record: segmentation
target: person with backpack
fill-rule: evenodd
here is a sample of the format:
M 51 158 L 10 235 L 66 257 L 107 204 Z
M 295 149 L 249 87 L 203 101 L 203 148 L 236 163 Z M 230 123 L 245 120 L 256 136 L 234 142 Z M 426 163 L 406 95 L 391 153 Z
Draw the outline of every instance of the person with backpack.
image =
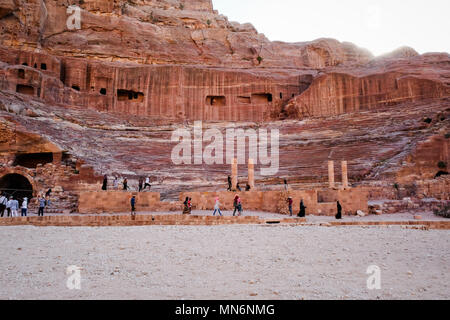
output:
M 241 216 L 242 212 L 242 203 L 240 198 L 239 195 L 236 195 L 234 199 L 233 206 L 234 204 L 234 210 L 233 215 L 234 217 L 237 210 L 238 212 L 238 216 Z

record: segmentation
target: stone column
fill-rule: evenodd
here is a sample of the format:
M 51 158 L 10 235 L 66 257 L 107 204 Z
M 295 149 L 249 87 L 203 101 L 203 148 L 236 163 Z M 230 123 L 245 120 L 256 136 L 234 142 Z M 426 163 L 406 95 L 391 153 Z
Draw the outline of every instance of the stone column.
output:
M 236 190 L 237 185 L 238 181 L 238 162 L 236 158 L 234 158 L 232 164 L 232 190 Z
M 330 188 L 334 188 L 335 186 L 334 166 L 334 161 L 328 161 L 328 168 L 329 182 L 329 186 Z
M 342 172 L 342 185 L 344 189 L 345 189 L 349 188 L 348 179 L 347 161 L 343 161 L 341 162 Z
M 251 189 L 249 190 L 254 191 L 255 187 L 254 174 L 254 161 L 253 159 L 249 159 L 248 162 L 248 183 L 251 188 Z

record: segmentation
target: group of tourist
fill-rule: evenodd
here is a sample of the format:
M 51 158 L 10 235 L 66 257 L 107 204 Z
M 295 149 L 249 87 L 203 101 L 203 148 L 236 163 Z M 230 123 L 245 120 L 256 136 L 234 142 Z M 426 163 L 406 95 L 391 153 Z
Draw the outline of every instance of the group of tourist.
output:
M 237 195 L 236 195 L 233 202 L 234 208 L 233 216 L 235 216 L 237 211 L 238 212 L 238 216 L 241 216 L 243 212 L 242 203 L 241 198 Z M 192 212 L 192 198 L 188 197 L 187 196 L 185 200 L 183 203 L 183 214 L 186 215 L 190 215 Z M 220 199 L 217 197 L 215 201 L 214 211 L 213 216 L 215 216 L 217 212 L 221 217 L 222 213 L 220 209 L 221 204 L 220 203 Z M 130 201 L 131 209 L 131 214 L 135 216 L 136 208 L 136 197 L 134 196 L 133 195 Z
M 300 202 L 300 208 L 299 212 L 297 216 L 302 218 L 306 216 L 306 208 L 308 208 L 304 205 L 303 200 L 303 198 Z M 339 201 L 337 201 L 337 213 L 335 216 L 335 218 L 339 220 L 342 219 L 342 207 Z M 288 199 L 287 199 L 290 216 L 293 216 L 293 201 L 292 197 L 288 197 Z
M 138 191 L 140 192 L 144 191 L 148 186 L 149 190 L 151 189 L 150 178 L 151 177 L 146 177 L 144 183 L 144 178 L 139 178 L 138 185 Z M 102 188 L 103 192 L 108 190 L 108 176 L 104 175 L 103 179 Z M 122 181 L 122 189 L 123 191 L 127 191 L 131 189 L 128 184 L 128 180 L 125 177 Z M 114 176 L 113 185 L 113 190 L 119 190 L 119 178 L 118 176 Z
M 29 199 L 25 196 L 19 205 L 19 200 L 14 198 L 14 196 L 9 196 L 9 199 L 7 194 L 1 194 L 0 199 L 0 217 L 4 217 L 6 211 L 6 217 L 18 217 L 19 215 L 18 213 L 20 208 L 22 218 L 23 217 L 27 217 L 28 211 Z M 38 204 L 38 216 L 43 216 L 45 207 L 49 204 L 49 200 L 47 200 L 41 195 L 37 198 Z
M 230 176 L 228 176 L 228 186 L 227 191 L 233 191 L 232 188 L 232 180 Z M 239 184 L 239 182 L 237 182 L 236 187 L 236 191 L 242 191 L 242 189 Z M 245 189 L 245 191 L 249 191 L 251 190 L 251 186 L 247 183 Z
M 235 216 L 237 211 L 238 212 L 238 216 L 241 216 L 243 212 L 242 201 L 238 194 L 236 195 L 233 202 L 234 209 L 233 216 Z M 192 210 L 192 198 L 188 197 L 187 196 L 183 204 L 184 205 L 183 210 L 183 214 L 191 214 Z M 215 200 L 214 210 L 213 215 L 214 216 L 215 216 L 217 212 L 220 216 L 224 216 L 223 215 L 220 209 L 221 204 L 218 196 Z
M 303 199 L 301 199 L 300 204 L 300 209 L 298 214 L 297 215 L 297 216 L 302 218 L 306 216 L 306 208 L 307 208 L 304 204 Z M 288 199 L 287 199 L 290 216 L 293 216 L 293 199 L 292 197 L 288 197 Z

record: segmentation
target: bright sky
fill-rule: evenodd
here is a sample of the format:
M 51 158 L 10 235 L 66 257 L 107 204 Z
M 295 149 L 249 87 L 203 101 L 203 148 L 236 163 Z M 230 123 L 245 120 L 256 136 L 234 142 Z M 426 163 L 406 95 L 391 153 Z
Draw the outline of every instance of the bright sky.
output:
M 392 51 L 402 46 L 410 46 L 420 53 L 431 52 L 450 52 L 450 0 L 297 0 L 213 0 L 214 8 L 229 18 L 230 21 L 237 21 L 241 23 L 249 22 L 253 24 L 260 33 L 264 33 L 266 37 L 273 41 L 277 40 L 289 42 L 297 42 L 308 41 L 323 37 L 352 42 L 358 46 L 370 50 L 375 56 Z

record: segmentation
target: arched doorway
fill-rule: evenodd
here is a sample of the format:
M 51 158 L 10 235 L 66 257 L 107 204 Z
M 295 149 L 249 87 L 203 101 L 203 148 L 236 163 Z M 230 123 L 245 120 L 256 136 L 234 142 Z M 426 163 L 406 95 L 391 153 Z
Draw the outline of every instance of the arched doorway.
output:
M 33 189 L 32 185 L 27 178 L 22 175 L 15 173 L 7 174 L 0 178 L 0 192 L 5 193 L 9 196 L 13 196 L 17 200 L 22 201 L 25 196 L 30 200 L 33 196 Z

